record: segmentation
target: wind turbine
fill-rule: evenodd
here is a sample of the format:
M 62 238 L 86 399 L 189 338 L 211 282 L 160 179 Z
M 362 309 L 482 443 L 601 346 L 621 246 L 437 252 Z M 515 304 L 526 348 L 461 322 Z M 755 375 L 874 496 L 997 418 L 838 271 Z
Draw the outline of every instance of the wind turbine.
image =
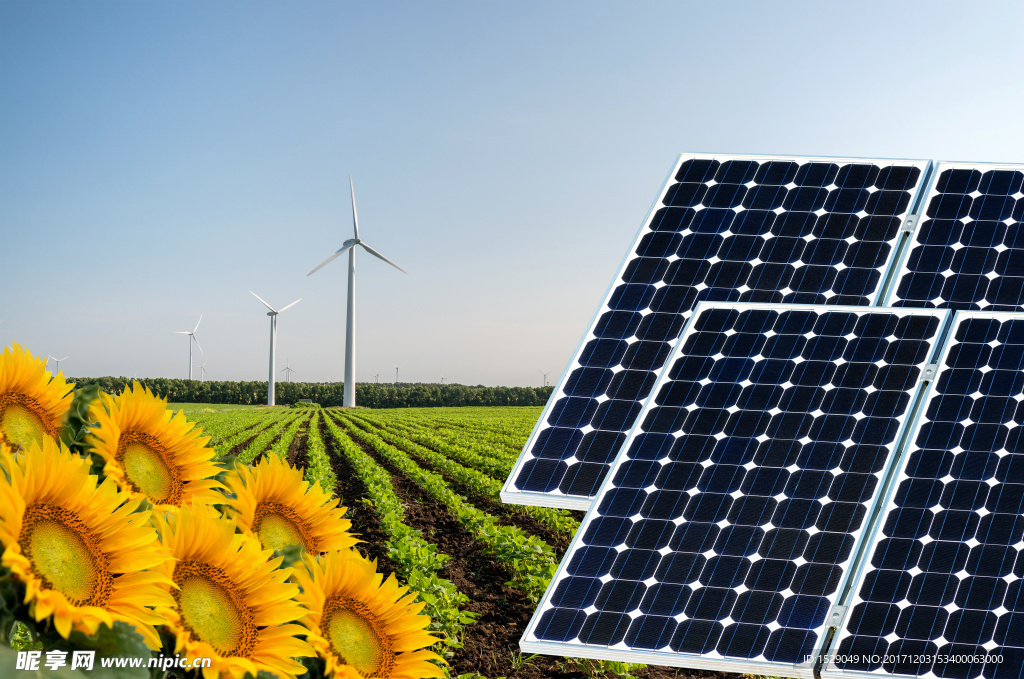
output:
M 543 385 L 541 385 L 545 387 L 547 386 L 546 381 L 547 375 L 553 371 L 544 372 L 538 369 L 538 373 L 539 371 L 543 376 Z
M 270 346 L 269 367 L 268 390 L 267 403 L 269 407 L 275 405 L 275 374 L 274 367 L 275 363 L 276 341 L 276 316 L 301 301 L 301 298 L 278 310 L 273 309 L 267 302 L 250 290 L 250 293 L 260 301 L 270 310 L 267 315 L 271 317 L 270 332 Z
M 441 383 L 443 386 L 444 382 L 444 377 L 442 373 L 441 378 Z
M 60 362 L 68 359 L 70 357 L 66 356 L 58 359 L 52 356 L 47 356 L 54 361 L 56 365 L 54 373 L 59 373 L 59 366 Z
M 200 345 L 195 335 L 196 332 L 202 319 L 202 314 L 193 331 L 176 331 L 172 334 L 185 334 L 190 336 L 189 345 L 189 374 L 188 379 L 192 381 L 192 370 L 193 366 L 191 362 L 192 360 L 192 341 L 195 341 L 196 345 L 199 349 L 201 353 L 203 353 Z
M 375 374 L 375 383 L 379 383 L 379 377 L 380 373 L 379 372 Z
M 205 364 L 206 360 L 201 364 L 193 367 L 200 369 L 201 371 L 201 382 L 205 382 Z
M 280 371 L 284 372 L 287 371 L 288 375 L 288 382 L 291 383 L 291 374 L 295 371 L 290 367 L 290 362 L 287 358 L 285 367 Z
M 395 369 L 395 374 L 396 374 L 395 379 L 395 383 L 397 386 L 398 381 L 399 367 L 401 366 L 398 364 L 393 364 Z
M 359 238 L 357 213 L 353 182 L 350 174 L 350 187 L 352 202 L 354 237 L 343 242 L 342 247 L 306 275 L 309 276 L 345 252 L 349 252 L 346 339 L 345 368 L 345 378 L 343 396 L 343 406 L 352 407 L 356 406 L 355 391 L 355 250 L 357 245 L 362 247 L 370 254 L 384 261 L 405 273 L 406 271 L 367 245 Z

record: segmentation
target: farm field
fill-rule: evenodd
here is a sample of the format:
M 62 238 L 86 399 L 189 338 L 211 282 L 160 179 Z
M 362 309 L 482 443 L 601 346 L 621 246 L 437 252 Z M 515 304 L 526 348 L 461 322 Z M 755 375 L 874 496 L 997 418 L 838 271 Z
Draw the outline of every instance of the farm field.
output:
M 220 458 L 254 464 L 267 455 L 277 455 L 304 469 L 306 478 L 335 489 L 363 542 L 358 547 L 363 554 L 377 560 L 378 572 L 392 573 L 422 595 L 435 634 L 443 639 L 434 649 L 448 659 L 452 678 L 571 679 L 624 676 L 624 665 L 519 654 L 518 641 L 583 516 L 581 512 L 502 504 L 498 491 L 541 412 L 540 407 L 358 409 L 266 408 L 217 409 L 203 404 L 177 404 L 201 426 Z M 628 671 L 639 679 L 726 678 L 736 675 L 649 666 Z

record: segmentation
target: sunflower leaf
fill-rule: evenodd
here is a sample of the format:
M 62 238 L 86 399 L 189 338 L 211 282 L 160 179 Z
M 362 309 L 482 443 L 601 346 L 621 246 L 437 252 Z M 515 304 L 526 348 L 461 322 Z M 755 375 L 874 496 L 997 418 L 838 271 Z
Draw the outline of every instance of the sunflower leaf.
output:
M 293 544 L 282 549 L 274 550 L 273 558 L 283 557 L 283 561 L 278 568 L 291 568 L 296 562 L 300 561 L 304 550 L 300 544 Z
M 89 426 L 94 426 L 98 424 L 90 420 L 89 410 L 94 401 L 99 398 L 101 391 L 99 384 L 91 384 L 75 390 L 71 406 L 67 415 L 67 419 L 61 431 L 61 439 L 66 446 L 75 452 L 83 455 L 88 453 L 88 447 L 85 441 Z
M 115 621 L 113 628 L 101 624 L 97 633 L 91 636 L 76 630 L 72 631 L 65 645 L 75 650 L 96 650 L 96 657 L 94 668 L 89 674 L 90 679 L 148 679 L 149 673 L 146 667 L 151 654 L 143 639 L 132 626 L 121 621 Z M 143 667 L 102 667 L 102 658 L 132 659 L 139 658 L 144 659 Z

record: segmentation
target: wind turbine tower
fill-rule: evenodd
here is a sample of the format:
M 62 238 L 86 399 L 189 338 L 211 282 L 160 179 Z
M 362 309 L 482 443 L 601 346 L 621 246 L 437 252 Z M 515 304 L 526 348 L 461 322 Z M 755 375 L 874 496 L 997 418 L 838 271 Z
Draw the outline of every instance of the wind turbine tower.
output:
M 59 363 L 66 360 L 70 357 L 66 356 L 58 359 L 58 358 L 51 356 L 47 357 L 54 361 L 56 366 L 54 372 L 55 374 L 60 372 Z
M 290 366 L 290 362 L 287 358 L 285 367 L 280 371 L 287 372 L 287 380 L 290 384 L 291 380 L 291 374 L 296 371 Z
M 268 387 L 267 406 L 275 406 L 275 372 L 274 367 L 275 363 L 276 341 L 276 319 L 277 315 L 298 303 L 301 298 L 278 310 L 273 309 L 270 305 L 257 295 L 250 290 L 250 293 L 255 297 L 269 309 L 267 315 L 271 317 L 270 330 L 270 344 L 269 367 Z
M 203 353 L 201 347 L 195 334 L 202 319 L 202 314 L 193 331 L 176 331 L 172 334 L 185 334 L 190 336 L 189 345 L 189 364 L 188 379 L 192 380 L 192 343 L 194 340 L 197 347 L 198 347 L 201 353 Z
M 356 406 L 355 389 L 355 258 L 356 246 L 362 247 L 369 253 L 405 273 L 406 271 L 363 242 L 359 237 L 357 212 L 354 191 L 354 185 L 350 174 L 350 189 L 351 193 L 354 237 L 343 242 L 342 247 L 306 275 L 311 275 L 347 251 L 349 255 L 348 262 L 347 318 L 346 331 L 345 370 L 345 378 L 343 396 L 343 407 L 352 407 Z
M 538 373 L 539 371 L 543 376 L 543 382 L 542 386 L 546 387 L 547 386 L 546 381 L 547 376 L 552 371 L 545 372 L 538 369 Z
M 398 380 L 399 370 L 400 365 L 396 364 L 393 364 L 395 369 L 396 376 L 395 377 L 395 382 L 396 386 L 398 384 Z

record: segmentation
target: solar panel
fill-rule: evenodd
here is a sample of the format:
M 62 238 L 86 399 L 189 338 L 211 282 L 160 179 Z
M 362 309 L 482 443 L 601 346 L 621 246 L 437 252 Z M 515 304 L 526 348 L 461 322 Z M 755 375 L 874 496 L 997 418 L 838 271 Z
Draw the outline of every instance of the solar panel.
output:
M 963 679 L 1019 679 L 1024 673 L 1024 426 L 1024 314 L 958 312 L 936 380 L 912 434 L 904 463 L 871 544 L 862 579 L 835 645 L 837 661 L 826 666 L 822 676 L 895 674 Z
M 821 649 L 831 609 L 843 587 L 868 510 L 890 466 L 891 453 L 920 389 L 919 379 L 950 311 L 702 302 L 689 320 L 641 415 L 573 541 L 520 643 L 523 651 L 786 676 L 812 677 L 812 663 L 805 660 Z
M 918 187 L 931 161 L 909 161 L 692 155 L 679 158 L 630 248 L 589 327 L 510 474 L 500 497 L 507 503 L 586 509 L 652 390 L 658 373 L 694 305 L 700 300 L 851 305 L 874 304 L 893 255 L 902 223 L 914 206 Z
M 1020 227 L 1024 216 L 1024 165 L 939 163 L 935 172 L 936 180 L 928 195 L 926 209 L 904 262 L 899 268 L 898 281 L 888 301 L 889 305 L 996 311 L 1024 311 L 1024 230 Z

